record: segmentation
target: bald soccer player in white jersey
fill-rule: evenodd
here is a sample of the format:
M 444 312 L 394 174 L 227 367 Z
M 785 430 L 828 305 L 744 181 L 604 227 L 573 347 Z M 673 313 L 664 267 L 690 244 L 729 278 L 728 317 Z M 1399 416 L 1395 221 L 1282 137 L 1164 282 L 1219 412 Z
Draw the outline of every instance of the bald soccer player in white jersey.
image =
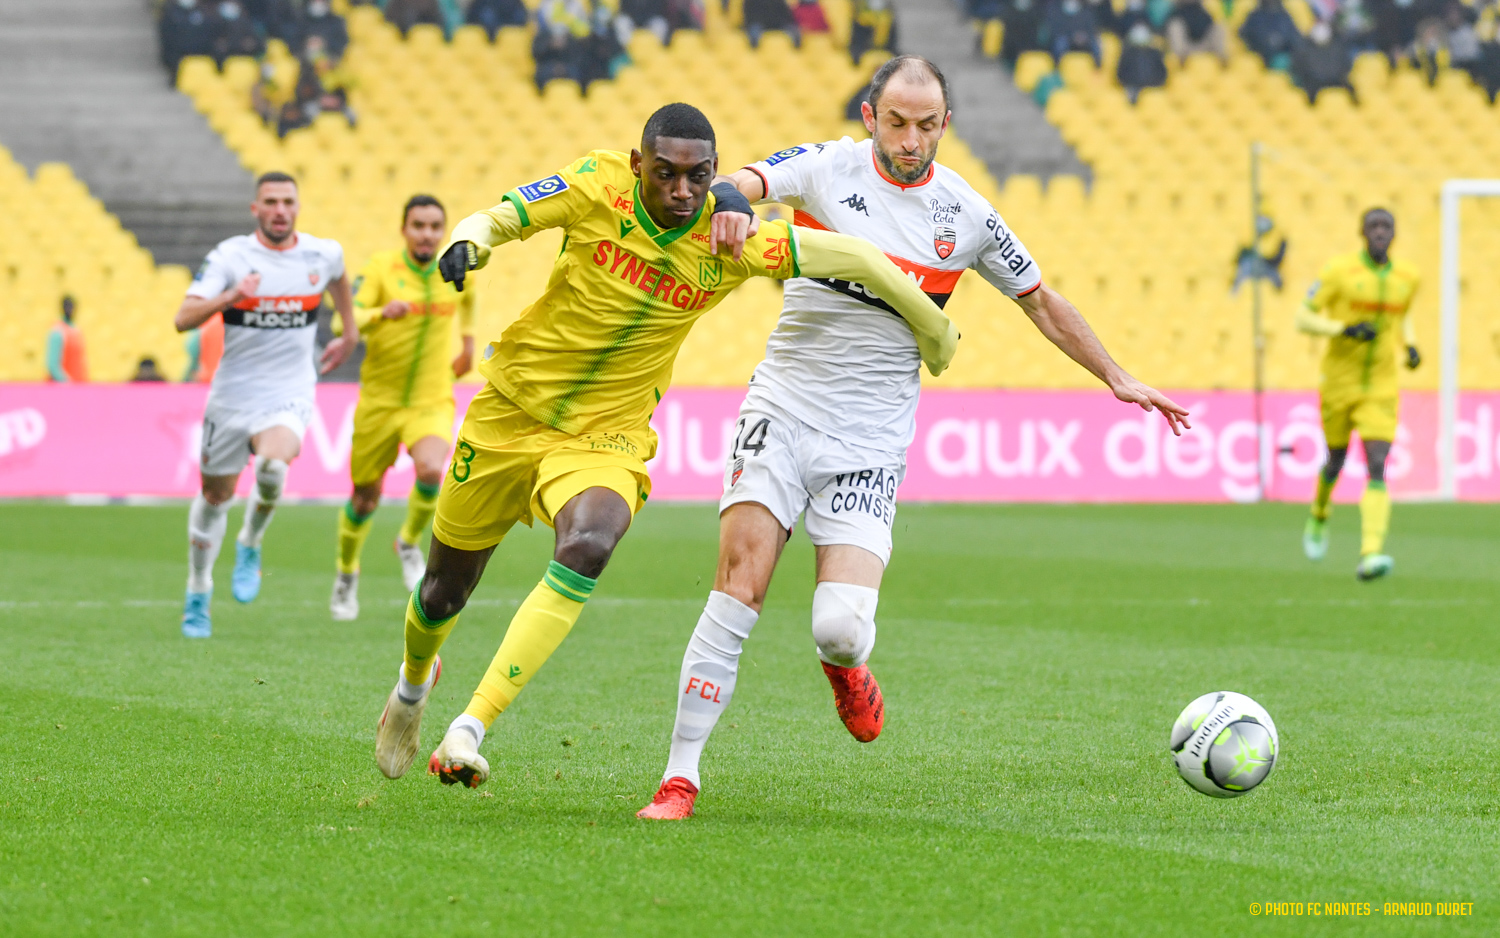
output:
M 183 635 L 200 639 L 211 635 L 212 570 L 226 530 L 227 513 L 241 472 L 253 455 L 256 477 L 237 542 L 231 592 L 238 601 L 248 603 L 259 594 L 261 542 L 312 414 L 318 371 L 313 364 L 318 310 L 324 292 L 330 294 L 345 331 L 324 348 L 320 368 L 324 374 L 341 364 L 359 342 L 341 245 L 297 231 L 298 189 L 293 177 L 272 171 L 258 178 L 251 210 L 257 222 L 256 232 L 223 240 L 206 258 L 175 317 L 178 332 L 190 331 L 221 311 L 225 327 L 223 353 L 205 406 L 200 457 L 201 491 L 191 504 L 189 520 L 189 573 L 182 623 Z
M 743 403 L 726 467 L 717 579 L 683 657 L 668 764 L 658 794 L 637 816 L 663 820 L 691 817 L 700 784 L 699 761 L 709 734 L 732 699 L 740 652 L 758 618 L 777 561 L 799 514 L 816 548 L 816 584 L 811 613 L 813 638 L 844 726 L 862 743 L 876 739 L 883 725 L 883 696 L 866 662 L 875 644 L 878 589 L 891 553 L 896 490 L 905 472 L 905 452 L 914 437 L 920 360 L 911 332 L 887 304 L 861 284 L 835 280 L 788 280 L 783 311 Z M 967 268 L 977 273 L 1022 308 L 1044 335 L 1125 401 L 1161 411 L 1175 433 L 1188 426 L 1186 411 L 1115 364 L 1075 307 L 1044 283 L 1037 264 L 997 212 L 956 173 L 932 161 L 950 117 L 946 82 L 936 67 L 918 56 L 898 56 L 876 72 L 862 116 L 874 140 L 843 140 L 790 147 L 727 178 L 752 202 L 775 201 L 793 207 L 796 225 L 855 235 L 873 242 L 942 307 Z M 734 247 L 753 221 L 740 215 L 738 224 L 719 223 L 714 238 Z

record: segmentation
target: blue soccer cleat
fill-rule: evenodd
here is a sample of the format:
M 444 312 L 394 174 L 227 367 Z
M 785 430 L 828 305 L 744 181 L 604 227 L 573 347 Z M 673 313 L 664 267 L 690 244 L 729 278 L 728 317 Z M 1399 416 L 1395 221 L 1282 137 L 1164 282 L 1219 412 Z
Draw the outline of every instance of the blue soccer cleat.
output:
M 261 583 L 261 548 L 245 546 L 236 541 L 236 550 L 235 563 L 231 579 L 232 593 L 235 599 L 241 603 L 250 603 L 257 597 Z
M 211 636 L 210 606 L 212 591 L 203 592 L 187 591 L 181 623 L 182 633 L 186 638 L 206 638 Z

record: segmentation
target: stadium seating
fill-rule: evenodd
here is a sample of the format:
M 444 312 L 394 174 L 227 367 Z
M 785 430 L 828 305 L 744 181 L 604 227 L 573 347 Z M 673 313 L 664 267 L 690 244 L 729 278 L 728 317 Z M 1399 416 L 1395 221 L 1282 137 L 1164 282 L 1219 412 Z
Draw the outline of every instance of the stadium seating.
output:
M 61 296 L 72 295 L 78 303 L 74 322 L 85 333 L 91 380 L 117 381 L 129 379 L 143 355 L 155 358 L 161 371 L 169 375 L 181 374 L 187 359 L 182 340 L 170 322 L 191 277 L 185 267 L 157 266 L 136 241 L 73 174 L 65 163 L 45 163 L 37 167 L 33 179 L 0 145 L 0 211 L 9 221 L 0 231 L 0 380 L 45 380 L 45 346 L 47 333 L 59 315 Z

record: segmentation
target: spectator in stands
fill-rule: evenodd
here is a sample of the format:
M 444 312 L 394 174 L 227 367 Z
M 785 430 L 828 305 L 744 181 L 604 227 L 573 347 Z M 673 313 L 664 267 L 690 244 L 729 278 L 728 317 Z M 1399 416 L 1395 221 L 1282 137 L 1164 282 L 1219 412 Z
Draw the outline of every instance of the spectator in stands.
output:
M 1385 52 L 1394 65 L 1409 57 L 1416 37 L 1418 25 L 1424 20 L 1434 15 L 1434 5 L 1428 0 L 1372 0 L 1370 11 L 1375 21 L 1374 40 L 1377 48 Z
M 625 51 L 625 43 L 630 39 L 630 33 L 621 28 L 624 24 L 605 3 L 593 0 L 590 23 L 590 33 L 583 42 L 585 46 L 582 64 L 582 84 L 585 88 L 595 80 L 612 79 L 620 68 L 630 61 Z
M 1223 26 L 1214 19 L 1201 0 L 1180 0 L 1173 7 L 1166 23 L 1166 34 L 1170 51 L 1181 63 L 1195 53 L 1211 53 L 1227 64 L 1226 35 Z
M 1496 42 L 1497 26 L 1500 26 L 1500 8 L 1494 0 L 1479 0 L 1473 13 L 1475 21 L 1470 28 L 1477 43 L 1477 56 L 1471 61 L 1466 62 L 1463 66 L 1486 91 L 1492 101 L 1500 87 L 1500 43 Z M 1456 49 L 1465 44 L 1467 40 L 1450 40 L 1450 48 Z
M 159 23 L 159 50 L 162 63 L 167 71 L 169 83 L 175 85 L 179 62 L 188 55 L 212 55 L 215 23 L 210 11 L 197 0 L 170 0 L 162 8 Z
M 278 38 L 284 41 L 290 50 L 299 48 L 303 41 L 302 18 L 293 0 L 240 0 L 243 13 L 262 36 L 268 38 Z
M 1291 54 L 1301 38 L 1301 34 L 1280 0 L 1259 0 L 1257 7 L 1249 14 L 1239 31 L 1240 37 L 1249 48 L 1260 56 L 1268 68 L 1286 71 L 1290 66 Z
M 316 95 L 316 111 L 313 115 L 331 111 L 343 113 L 352 127 L 356 123 L 354 113 L 348 102 L 348 90 L 352 83 L 349 73 L 327 53 L 322 36 L 316 32 L 307 36 L 299 64 L 299 86 L 302 71 L 308 71 L 316 78 L 317 88 L 308 87 L 305 92 Z
M 306 13 L 301 25 L 302 45 L 314 35 L 321 38 L 328 55 L 336 62 L 341 60 L 349 42 L 347 26 L 343 17 L 333 13 L 328 0 L 309 0 L 306 7 Z M 292 48 L 298 47 L 293 43 Z
M 1092 7 L 1079 0 L 1051 0 L 1043 25 L 1049 47 L 1055 59 L 1060 59 L 1069 52 L 1079 51 L 1091 53 L 1096 65 L 1100 64 L 1101 55 L 1098 27 L 1095 21 Z
M 1339 6 L 1337 11 L 1331 21 L 1337 35 L 1341 36 L 1352 55 L 1376 49 L 1374 37 L 1374 21 L 1364 0 L 1345 0 Z
M 829 33 L 830 27 L 819 0 L 797 0 L 793 7 L 793 15 L 801 32 L 806 33 Z
M 1143 89 L 1164 86 L 1168 77 L 1164 54 L 1154 43 L 1155 38 L 1148 21 L 1139 20 L 1134 23 L 1126 37 L 1117 68 L 1117 79 L 1125 90 L 1131 103 L 1135 103 Z
M 1291 73 L 1294 79 L 1306 93 L 1310 102 L 1314 101 L 1320 90 L 1331 87 L 1349 87 L 1348 78 L 1352 59 L 1342 39 L 1336 37 L 1329 22 L 1319 21 L 1312 26 L 1307 37 L 1299 42 L 1292 56 Z
M 432 24 L 444 29 L 446 36 L 446 19 L 439 0 L 388 0 L 384 8 L 384 13 L 387 20 L 397 27 L 404 36 L 408 33 L 412 26 L 420 24 Z
M 703 9 L 698 0 L 622 0 L 620 7 L 621 19 L 627 22 L 630 29 L 643 28 L 652 31 L 663 44 L 669 43 L 672 35 L 678 29 L 703 29 Z
M 243 56 L 258 57 L 264 53 L 265 45 L 255 26 L 245 14 L 238 0 L 223 0 L 218 4 L 214 33 L 212 54 L 217 64 L 222 67 L 224 60 L 232 56 Z
M 496 34 L 501 28 L 511 26 L 525 26 L 529 17 L 529 11 L 521 0 L 473 0 L 466 13 L 466 23 L 479 26 L 485 30 L 490 40 L 494 41 Z
M 552 79 L 571 79 L 583 86 L 589 52 L 588 43 L 591 32 L 590 11 L 578 0 L 551 0 L 537 9 L 537 31 L 532 48 L 535 65 L 535 80 L 539 91 Z
M 72 325 L 75 311 L 75 300 L 70 296 L 64 296 L 61 305 L 61 317 L 49 333 L 46 348 L 46 363 L 50 381 L 81 383 L 88 381 L 84 340 L 81 332 Z
M 188 333 L 184 342 L 189 361 L 182 380 L 186 382 L 211 382 L 223 354 L 224 326 L 221 313 L 215 313 L 204 324 Z
M 1038 0 L 1007 0 L 1002 18 L 1005 27 L 1002 45 L 1001 58 L 1008 66 L 1013 68 L 1019 56 L 1025 52 L 1044 49 L 1041 39 L 1041 32 L 1043 11 Z
M 158 369 L 154 358 L 146 356 L 139 360 L 136 372 L 130 380 L 137 383 L 150 383 L 165 382 L 165 378 Z
M 849 52 L 854 62 L 858 63 L 865 53 L 872 50 L 885 50 L 893 53 L 897 52 L 897 24 L 888 0 L 856 0 L 850 38 Z
M 800 48 L 800 30 L 786 0 L 744 0 L 743 7 L 744 27 L 752 48 L 758 48 L 761 37 L 768 31 L 781 31 L 790 36 L 794 45 Z

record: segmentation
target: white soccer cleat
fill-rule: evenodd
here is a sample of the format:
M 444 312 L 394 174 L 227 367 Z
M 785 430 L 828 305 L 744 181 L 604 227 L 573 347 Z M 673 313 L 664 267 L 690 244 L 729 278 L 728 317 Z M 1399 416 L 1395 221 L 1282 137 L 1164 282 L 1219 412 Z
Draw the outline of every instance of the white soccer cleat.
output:
M 390 694 L 377 726 L 376 751 L 377 763 L 384 776 L 393 779 L 400 778 L 411 766 L 419 749 L 421 719 L 431 692 L 441 674 L 441 657 L 434 660 L 432 673 L 421 698 L 415 702 L 407 702 L 399 695 L 400 681 Z
M 429 774 L 437 775 L 444 785 L 462 784 L 470 788 L 477 788 L 488 779 L 490 770 L 486 759 L 478 753 L 476 740 L 472 732 L 460 726 L 450 726 L 442 742 L 429 761 Z
M 403 580 L 408 592 L 415 591 L 420 582 L 425 571 L 425 561 L 419 544 L 408 544 L 398 535 L 394 542 L 394 549 L 401 564 Z
M 330 611 L 334 621 L 354 621 L 359 615 L 359 605 L 357 593 L 359 573 L 337 573 L 330 601 Z

